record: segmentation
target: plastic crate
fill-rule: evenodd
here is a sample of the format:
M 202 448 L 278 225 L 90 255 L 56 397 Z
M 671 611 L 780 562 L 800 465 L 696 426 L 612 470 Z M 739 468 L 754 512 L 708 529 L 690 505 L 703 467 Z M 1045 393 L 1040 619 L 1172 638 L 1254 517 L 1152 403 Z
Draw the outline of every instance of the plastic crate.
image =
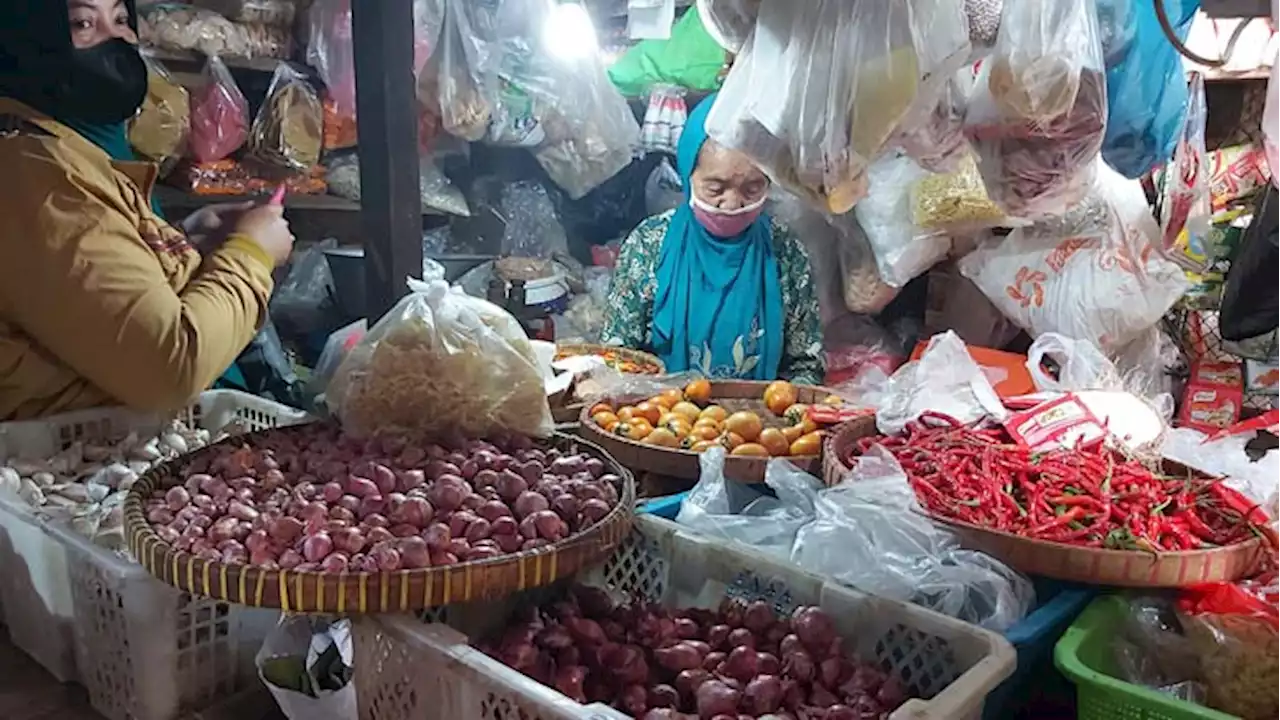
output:
M 62 681 L 78 681 L 86 687 L 92 707 L 109 720 L 171 720 L 184 711 L 200 709 L 256 682 L 252 656 L 279 616 L 275 611 L 242 609 L 183 594 L 153 579 L 142 567 L 94 544 L 64 527 L 41 520 L 25 505 L 0 501 L 0 593 L 5 620 L 13 643 Z M 156 433 L 166 420 L 117 408 L 74 412 L 42 420 L 0 424 L 0 451 L 6 456 L 47 457 L 79 439 L 118 439 L 132 430 Z M 250 431 L 302 422 L 309 417 L 303 412 L 235 390 L 207 391 L 178 417 L 191 425 L 215 430 L 238 420 Z
M 1113 641 L 1127 612 L 1126 600 L 1119 596 L 1104 596 L 1094 600 L 1075 621 L 1057 643 L 1054 655 L 1056 665 L 1076 686 L 1078 720 L 1233 720 L 1234 716 L 1164 694 L 1118 679 L 1113 650 Z
M 1034 580 L 1038 605 L 1024 618 L 1003 633 L 1017 653 L 1017 665 L 1014 674 L 1006 680 L 988 697 L 984 717 L 993 720 L 1003 717 L 1006 704 L 1016 698 L 1026 681 L 1030 679 L 1052 654 L 1054 645 L 1060 636 L 1096 594 L 1096 589 L 1069 583 L 1045 580 Z M 637 512 L 675 520 L 687 492 L 651 499 L 638 505 Z
M 864 595 L 797 571 L 749 549 L 730 547 L 683 531 L 675 523 L 650 516 L 640 516 L 631 535 L 607 563 L 588 573 L 586 578 L 627 593 L 638 593 L 669 606 L 714 606 L 727 594 L 749 599 L 766 598 L 783 612 L 799 604 L 817 604 L 830 613 L 851 650 L 889 671 L 922 699 L 910 701 L 892 715 L 892 720 L 962 720 L 979 718 L 986 695 L 1014 670 L 1014 653 L 1008 642 L 996 634 L 908 604 Z M 426 624 L 412 616 L 366 617 L 354 625 L 356 683 L 362 720 L 548 720 L 555 718 L 582 720 L 620 720 L 628 716 L 601 705 L 583 706 L 487 656 L 468 644 L 468 639 L 496 629 L 516 606 L 538 600 L 524 594 L 497 603 L 448 606 L 440 616 L 447 622 Z

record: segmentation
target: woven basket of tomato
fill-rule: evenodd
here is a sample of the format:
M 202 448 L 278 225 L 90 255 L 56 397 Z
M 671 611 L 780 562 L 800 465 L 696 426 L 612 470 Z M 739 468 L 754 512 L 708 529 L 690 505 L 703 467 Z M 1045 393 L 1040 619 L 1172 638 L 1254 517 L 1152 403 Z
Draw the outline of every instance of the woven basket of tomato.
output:
M 699 453 L 717 444 L 729 450 L 725 468 L 726 478 L 744 482 L 762 482 L 768 458 L 785 456 L 804 471 L 819 472 L 824 429 L 848 418 L 851 412 L 843 407 L 843 400 L 826 388 L 781 382 L 697 380 L 682 388 L 671 388 L 650 398 L 630 397 L 605 398 L 584 409 L 580 419 L 582 436 L 605 447 L 621 464 L 635 471 L 644 471 L 695 481 L 700 475 Z
M 865 435 L 842 447 L 841 465 L 852 468 L 857 457 L 879 445 L 900 463 L 924 511 L 935 520 L 954 528 L 967 546 L 981 550 L 1024 572 L 1069 581 L 1132 587 L 1183 587 L 1209 582 L 1228 582 L 1250 575 L 1276 547 L 1275 533 L 1263 509 L 1217 479 L 1167 459 L 1147 462 L 1095 441 L 1079 447 L 1035 451 L 1014 441 L 1003 428 L 966 425 L 941 413 L 925 413 L 899 436 Z

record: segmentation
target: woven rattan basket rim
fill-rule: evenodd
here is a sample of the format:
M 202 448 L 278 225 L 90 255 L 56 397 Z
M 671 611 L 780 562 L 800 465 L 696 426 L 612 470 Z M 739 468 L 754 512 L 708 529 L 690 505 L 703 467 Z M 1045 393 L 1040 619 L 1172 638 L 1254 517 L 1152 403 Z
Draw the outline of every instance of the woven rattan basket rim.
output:
M 170 487 L 180 480 L 180 470 L 210 448 L 205 448 L 174 463 L 161 464 L 140 477 L 125 500 L 124 513 L 129 547 L 140 564 L 156 578 L 183 591 L 241 605 L 276 608 L 291 612 L 346 613 L 406 612 L 453 603 L 496 598 L 554 582 L 607 557 L 628 534 L 632 523 L 636 492 L 633 475 L 595 443 L 576 437 L 556 434 L 550 442 L 556 446 L 571 445 L 606 462 L 606 471 L 618 475 L 622 481 L 618 502 L 604 518 L 586 530 L 546 547 L 446 566 L 381 573 L 348 572 L 337 574 L 314 571 L 266 570 L 246 565 L 231 565 L 196 558 L 193 554 L 177 550 L 160 538 L 145 518 L 144 501 L 154 490 Z M 234 436 L 222 442 L 243 442 L 263 433 Z M 263 432 L 286 432 L 303 426 Z

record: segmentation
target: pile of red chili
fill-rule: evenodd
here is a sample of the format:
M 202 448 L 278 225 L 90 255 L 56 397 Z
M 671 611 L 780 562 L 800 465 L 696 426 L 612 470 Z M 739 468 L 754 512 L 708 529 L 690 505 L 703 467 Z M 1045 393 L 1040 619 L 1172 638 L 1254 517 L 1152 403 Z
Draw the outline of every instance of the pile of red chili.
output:
M 1216 479 L 1190 474 L 1175 476 L 1157 471 L 1098 442 L 1075 448 L 1037 452 L 1014 442 L 1002 427 L 976 428 L 939 413 L 925 413 L 898 437 L 873 436 L 860 439 L 845 462 L 877 445 L 885 447 L 902 465 L 920 503 L 935 515 L 1027 537 L 1089 547 L 1154 551 L 1180 551 L 1230 545 L 1264 534 L 1274 545 L 1275 539 L 1264 512 L 1254 503 Z

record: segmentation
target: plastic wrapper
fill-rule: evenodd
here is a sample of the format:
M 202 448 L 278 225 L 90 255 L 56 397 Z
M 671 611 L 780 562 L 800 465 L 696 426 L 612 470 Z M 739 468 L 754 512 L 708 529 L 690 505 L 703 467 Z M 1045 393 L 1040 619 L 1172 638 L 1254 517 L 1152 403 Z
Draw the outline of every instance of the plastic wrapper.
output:
M 573 296 L 564 314 L 555 318 L 557 342 L 576 341 L 586 343 L 598 343 L 605 324 L 609 303 L 609 288 L 612 278 L 611 270 L 601 267 L 590 267 L 585 270 L 584 277 L 587 292 Z
M 411 292 L 375 324 L 343 362 L 327 390 L 327 402 L 349 432 L 363 436 L 383 430 L 400 429 L 428 436 L 459 432 L 468 437 L 482 437 L 503 431 L 547 438 L 555 429 L 545 392 L 542 374 L 531 344 L 517 321 L 503 309 L 438 281 L 424 285 L 411 280 Z
M 202 79 L 202 85 L 195 90 L 191 100 L 191 131 L 188 147 L 188 156 L 197 162 L 210 162 L 224 159 L 243 146 L 248 137 L 250 120 L 248 103 L 225 64 L 215 55 L 207 59 Z
M 1165 195 L 1163 199 L 1162 248 L 1165 254 L 1189 269 L 1204 270 L 1211 255 L 1206 243 L 1211 226 L 1211 214 L 1209 180 L 1209 168 L 1206 158 L 1205 130 L 1207 111 L 1203 78 L 1200 73 L 1192 72 L 1189 83 L 1189 100 L 1177 145 L 1171 170 L 1165 177 Z
M 830 577 L 841 583 L 870 594 L 913 603 L 991 630 L 1003 631 L 1022 619 L 1035 605 L 1035 591 L 1029 579 L 986 554 L 962 548 L 957 536 L 927 518 L 918 506 L 904 471 L 895 458 L 877 447 L 855 461 L 855 466 L 841 483 L 820 493 L 815 503 L 816 519 L 799 530 L 790 560 L 806 571 Z
M 806 3 L 796 6 L 783 3 L 763 3 L 755 28 L 732 67 L 706 124 L 710 137 L 751 157 L 779 184 L 829 212 L 845 214 L 866 192 L 865 170 L 902 128 L 921 121 L 937 107 L 942 89 L 950 75 L 964 64 L 970 50 L 961 0 L 914 0 L 894 3 L 840 2 Z
M 324 251 L 338 246 L 336 240 L 329 239 L 314 244 L 294 254 L 284 281 L 278 284 L 270 300 L 270 311 L 272 318 L 290 335 L 305 336 L 322 327 L 326 319 L 327 309 L 326 305 L 333 288 L 333 279 Z
M 725 449 L 714 447 L 702 453 L 699 459 L 701 470 L 699 480 L 682 503 L 676 521 L 699 532 L 725 541 L 742 543 L 762 552 L 786 559 L 790 559 L 797 532 L 815 518 L 814 505 L 822 484 L 785 460 L 771 460 L 766 467 L 765 483 L 774 493 L 773 497 L 754 487 L 724 478 Z
M 978 164 L 991 199 L 1009 214 L 1025 217 L 1057 213 L 1075 202 L 1089 189 L 1089 176 L 1102 144 L 1107 114 L 1106 84 L 1094 3 L 1071 0 L 1048 0 L 1039 3 L 1009 2 L 1003 8 L 1000 34 L 992 56 L 983 63 L 966 115 L 965 130 L 978 157 Z
M 641 130 L 640 147 L 644 152 L 661 152 L 675 154 L 688 114 L 685 98 L 686 91 L 682 88 L 668 85 L 657 85 L 651 90 Z
M 161 3 L 140 8 L 139 37 L 143 46 L 172 51 L 194 51 L 207 55 L 243 58 L 270 58 L 287 59 L 292 54 L 293 37 L 291 28 L 255 23 L 235 23 L 214 11 L 176 3 Z
M 470 209 L 463 194 L 441 171 L 430 157 L 419 159 L 419 185 L 422 212 L 428 214 L 446 214 L 469 217 Z M 328 161 L 328 169 L 326 178 L 331 194 L 355 201 L 361 201 L 360 167 L 358 154 L 352 153 Z
M 234 196 L 253 195 L 270 196 L 279 185 L 284 184 L 288 194 L 322 195 L 326 193 L 325 168 L 319 165 L 312 168 L 309 173 L 289 176 L 283 179 L 271 179 L 260 177 L 242 163 L 231 159 L 206 163 L 181 162 L 165 180 L 169 184 L 196 195 L 215 196 Z
M 930 175 L 910 157 L 883 157 L 869 167 L 870 192 L 854 209 L 854 213 L 866 237 L 874 256 L 879 277 L 888 284 L 898 289 L 946 257 L 952 248 L 951 238 L 936 231 L 921 231 L 911 220 L 912 189 L 918 181 Z
M 964 134 L 964 117 L 974 80 L 973 72 L 967 67 L 955 72 L 950 80 L 944 85 L 939 102 L 923 121 L 904 128 L 897 139 L 904 152 L 924 169 L 937 174 L 954 171 L 961 161 L 969 155 L 968 142 Z
M 545 188 L 533 181 L 501 182 L 491 177 L 477 181 L 482 196 L 496 200 L 495 204 L 483 204 L 483 210 L 495 216 L 502 223 L 503 233 L 499 244 L 500 254 L 507 257 L 546 260 L 565 258 L 569 255 L 568 238 L 550 196 Z M 530 280 L 545 277 L 550 273 L 508 275 L 508 279 L 521 279 Z
M 1280 183 L 1277 179 L 1280 172 L 1280 97 L 1280 56 L 1273 61 L 1266 91 L 1266 100 L 1264 108 L 1262 127 L 1263 144 L 1273 186 Z
M 1280 453 L 1272 451 L 1255 460 L 1247 450 L 1254 437 L 1249 432 L 1211 440 L 1199 430 L 1180 427 L 1170 429 L 1163 438 L 1162 456 L 1213 475 L 1222 476 L 1224 484 L 1240 492 L 1263 508 L 1274 519 L 1280 518 L 1280 508 L 1276 507 L 1277 491 L 1276 477 L 1280 477 Z
M 848 313 L 823 326 L 823 343 L 826 357 L 824 386 L 847 398 L 857 399 L 871 390 L 878 390 L 903 363 L 907 355 L 898 339 L 870 316 Z
M 494 110 L 495 78 L 485 72 L 488 62 L 485 46 L 476 39 L 463 0 L 441 0 L 443 10 L 439 44 L 432 50 L 430 58 L 420 74 L 417 88 L 419 100 L 425 105 L 438 108 L 444 129 L 451 134 L 469 141 L 477 141 L 484 137 Z
M 268 688 L 286 720 L 356 720 L 358 716 L 352 639 L 349 619 L 331 622 L 302 615 L 282 617 L 276 628 L 269 633 L 255 659 L 259 677 Z
M 1036 337 L 1048 331 L 1089 341 L 1109 352 L 1126 344 L 1157 323 L 1189 286 L 1182 271 L 1157 251 L 1158 231 L 1138 182 L 1125 179 L 1099 162 L 1094 190 L 1062 216 L 1043 219 L 1032 226 L 1015 230 L 1006 239 L 989 241 L 958 262 L 960 268 L 1007 317 Z
M 887 435 L 900 435 L 907 423 L 917 419 L 924 411 L 939 411 L 964 423 L 975 422 L 985 417 L 1002 418 L 1005 412 L 1001 401 L 991 383 L 959 337 L 951 331 L 932 337 L 920 358 L 901 366 L 890 378 L 878 395 L 864 397 L 862 404 L 877 409 L 877 429 Z
M 1122 51 L 1106 54 L 1108 102 L 1107 130 L 1102 149 L 1103 157 L 1112 168 L 1128 178 L 1138 178 L 1154 167 L 1167 161 L 1173 151 L 1187 106 L 1188 94 L 1182 59 L 1167 38 L 1157 18 L 1154 3 L 1139 0 L 1097 0 L 1100 21 L 1104 16 L 1114 23 L 1125 23 L 1127 27 L 1112 27 L 1111 39 L 1124 39 Z M 1163 4 L 1177 36 L 1184 42 L 1200 0 L 1165 0 Z
M 1128 598 L 1128 611 L 1113 638 L 1111 651 L 1122 679 L 1193 702 L 1204 702 L 1206 688 L 1201 681 L 1201 670 L 1197 650 L 1183 633 L 1183 628 L 1171 601 L 1164 597 L 1138 595 Z
M 734 54 L 740 53 L 755 25 L 763 0 L 698 0 L 697 5 L 700 17 L 707 31 L 720 46 Z
M 676 208 L 685 202 L 682 181 L 670 161 L 664 158 L 660 164 L 652 171 L 645 185 L 645 208 L 647 215 L 656 215 Z
M 294 173 L 309 172 L 319 161 L 323 138 L 323 110 L 317 93 L 304 76 L 285 64 L 280 64 L 275 71 L 266 98 L 253 123 L 248 148 L 254 158 L 271 166 Z
M 970 234 L 996 227 L 1013 227 L 1024 223 L 1006 215 L 988 196 L 973 155 L 967 152 L 958 162 L 954 170 L 944 174 L 924 174 L 915 179 L 910 186 L 910 220 L 920 231 L 950 234 Z
M 1280 700 L 1276 679 L 1280 671 L 1280 619 L 1276 613 L 1280 590 L 1273 571 L 1268 577 L 1236 583 L 1217 583 L 1184 590 L 1178 600 L 1178 610 L 1186 636 L 1198 656 L 1208 694 L 1207 705 L 1246 720 L 1269 720 L 1275 717 Z
M 862 228 L 850 219 L 841 218 L 834 221 L 839 225 L 837 245 L 841 287 L 845 308 L 850 312 L 862 314 L 877 314 L 898 296 L 899 289 L 887 283 L 882 279 L 876 266 L 876 258 Z
M 287 28 L 291 28 L 296 17 L 299 4 L 298 0 L 197 0 L 192 4 L 213 10 L 233 21 L 244 23 L 250 23 Z
M 188 92 L 171 77 L 159 63 L 147 60 L 148 90 L 138 114 L 129 122 L 128 133 L 129 143 L 137 154 L 147 159 L 166 165 L 175 161 L 182 151 L 190 130 L 190 100 Z

